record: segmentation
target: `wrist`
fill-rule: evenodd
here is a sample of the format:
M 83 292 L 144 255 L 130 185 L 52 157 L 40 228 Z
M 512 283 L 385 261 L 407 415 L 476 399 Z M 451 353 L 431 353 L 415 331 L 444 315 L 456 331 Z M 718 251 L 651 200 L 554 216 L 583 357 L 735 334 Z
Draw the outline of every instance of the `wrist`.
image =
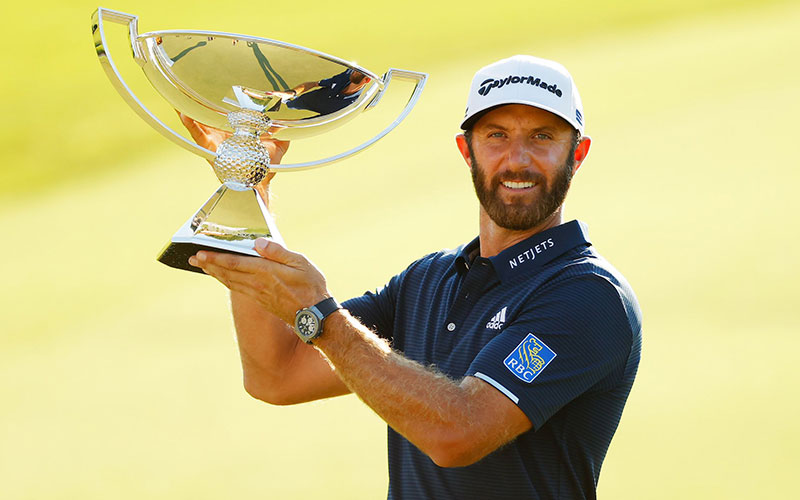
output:
M 340 308 L 327 316 L 324 321 L 324 333 L 314 338 L 310 343 L 320 348 L 322 344 L 327 344 L 331 342 L 337 343 L 340 339 L 339 334 L 344 326 L 348 322 L 346 309 Z
M 341 309 L 342 306 L 332 297 L 328 297 L 309 307 L 298 310 L 295 315 L 294 326 L 294 330 L 300 339 L 309 344 L 315 339 L 323 334 L 326 319 L 331 315 Z

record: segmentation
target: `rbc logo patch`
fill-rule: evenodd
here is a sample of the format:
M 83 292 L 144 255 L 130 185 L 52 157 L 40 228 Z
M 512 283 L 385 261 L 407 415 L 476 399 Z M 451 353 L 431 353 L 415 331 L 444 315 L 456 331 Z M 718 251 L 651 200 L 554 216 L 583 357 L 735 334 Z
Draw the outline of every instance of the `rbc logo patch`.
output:
M 556 353 L 530 332 L 527 337 L 512 351 L 504 361 L 504 365 L 518 378 L 523 381 L 529 383 L 533 381 L 556 356 Z

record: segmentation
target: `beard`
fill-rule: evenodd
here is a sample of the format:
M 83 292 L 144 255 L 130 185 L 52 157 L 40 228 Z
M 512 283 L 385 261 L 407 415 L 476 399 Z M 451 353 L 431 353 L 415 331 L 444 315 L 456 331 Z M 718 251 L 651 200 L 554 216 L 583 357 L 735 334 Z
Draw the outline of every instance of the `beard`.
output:
M 546 179 L 541 173 L 525 171 L 514 175 L 514 181 L 534 182 L 540 190 L 540 194 L 530 203 L 519 202 L 507 204 L 500 199 L 498 192 L 502 179 L 500 174 L 489 180 L 475 157 L 470 143 L 469 152 L 472 163 L 471 173 L 476 193 L 481 205 L 492 220 L 500 227 L 511 230 L 528 230 L 539 225 L 555 213 L 563 203 L 571 183 L 573 174 L 574 156 L 576 145 L 574 142 L 571 150 L 563 164 L 559 168 L 550 186 Z

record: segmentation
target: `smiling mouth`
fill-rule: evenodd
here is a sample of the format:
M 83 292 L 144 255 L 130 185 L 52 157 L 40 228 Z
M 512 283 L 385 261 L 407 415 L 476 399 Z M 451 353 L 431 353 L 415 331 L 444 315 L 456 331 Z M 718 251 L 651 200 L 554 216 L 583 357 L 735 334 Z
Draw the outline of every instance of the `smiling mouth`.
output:
M 536 184 L 533 182 L 528 181 L 524 182 L 508 181 L 503 181 L 501 184 L 505 187 L 511 189 L 528 189 L 534 187 Z

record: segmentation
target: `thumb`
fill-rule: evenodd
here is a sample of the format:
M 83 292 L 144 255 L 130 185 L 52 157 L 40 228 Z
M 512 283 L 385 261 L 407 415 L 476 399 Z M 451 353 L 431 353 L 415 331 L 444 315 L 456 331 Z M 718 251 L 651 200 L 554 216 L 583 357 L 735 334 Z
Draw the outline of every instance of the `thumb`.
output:
M 288 250 L 279 243 L 275 241 L 264 238 L 259 238 L 255 240 L 254 248 L 262 257 L 285 265 L 293 266 L 297 260 L 297 254 Z
M 190 117 L 176 110 L 179 116 L 179 119 L 195 141 L 198 142 L 204 136 L 204 131 L 200 128 L 199 123 Z
M 192 128 L 195 124 L 194 120 L 181 112 L 177 110 L 175 110 L 178 115 L 180 120 L 184 126 L 188 129 Z

